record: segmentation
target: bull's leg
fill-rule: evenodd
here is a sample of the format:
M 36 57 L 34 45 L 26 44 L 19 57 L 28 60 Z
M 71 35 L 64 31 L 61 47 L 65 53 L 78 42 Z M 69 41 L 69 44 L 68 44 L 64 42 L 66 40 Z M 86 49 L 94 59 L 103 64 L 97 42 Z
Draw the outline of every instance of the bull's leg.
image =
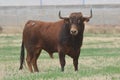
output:
M 78 57 L 76 60 L 74 57 L 73 62 L 75 71 L 78 71 Z
M 59 53 L 59 58 L 61 66 L 61 71 L 64 71 L 64 67 L 66 63 L 65 60 L 65 54 L 63 53 Z
M 34 72 L 39 72 L 37 65 L 37 60 L 40 54 L 41 50 L 38 50 L 38 52 L 37 52 L 33 54 L 34 56 L 32 60 L 32 64 L 34 69 Z M 37 51 L 37 50 L 36 50 L 36 51 Z
M 78 71 L 78 61 L 80 53 L 80 50 L 78 50 L 77 53 L 73 58 L 73 62 L 75 71 Z
M 32 61 L 32 55 L 29 53 L 27 53 L 27 55 L 26 59 L 28 67 L 31 73 L 32 72 L 33 72 L 31 61 Z

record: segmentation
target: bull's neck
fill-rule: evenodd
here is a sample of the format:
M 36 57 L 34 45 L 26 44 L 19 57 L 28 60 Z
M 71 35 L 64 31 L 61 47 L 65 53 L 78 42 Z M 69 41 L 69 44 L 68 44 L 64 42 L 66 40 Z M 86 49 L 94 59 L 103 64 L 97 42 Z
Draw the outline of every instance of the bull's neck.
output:
M 70 33 L 70 29 L 68 27 L 64 26 L 63 27 L 60 34 L 60 44 L 62 45 L 66 45 L 70 46 L 74 48 L 80 48 L 82 44 L 83 38 L 83 31 L 81 34 L 80 32 L 75 36 L 71 35 Z

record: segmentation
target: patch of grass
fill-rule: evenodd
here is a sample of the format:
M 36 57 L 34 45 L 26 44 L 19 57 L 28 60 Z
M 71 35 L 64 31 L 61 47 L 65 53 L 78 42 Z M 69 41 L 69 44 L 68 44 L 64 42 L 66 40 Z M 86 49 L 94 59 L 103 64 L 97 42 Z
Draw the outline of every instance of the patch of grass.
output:
M 38 60 L 38 65 L 40 72 L 38 73 L 30 73 L 28 69 L 24 65 L 24 69 L 21 71 L 18 70 L 19 68 L 20 47 L 21 43 L 21 35 L 17 34 L 19 35 L 6 35 L 0 36 L 0 64 L 0 75 L 3 77 L 2 80 L 96 80 L 100 78 L 100 79 L 101 80 L 110 80 L 105 77 L 111 78 L 109 79 L 112 80 L 119 80 L 120 78 L 120 63 L 119 65 L 120 59 L 119 60 L 120 54 L 120 47 L 118 43 L 120 43 L 120 40 L 117 40 L 117 43 L 113 42 L 115 38 L 119 39 L 120 35 L 118 34 L 85 34 L 85 38 L 90 38 L 84 42 L 83 45 L 88 46 L 86 47 L 82 46 L 81 53 L 79 60 L 79 71 L 77 72 L 74 71 L 73 63 L 71 58 L 67 56 L 66 57 L 66 61 L 65 72 L 61 72 L 60 70 L 60 66 L 59 62 L 58 53 L 54 53 L 54 59 L 51 59 L 46 51 L 43 50 Z M 105 47 L 105 45 L 109 45 L 111 47 Z M 105 38 L 107 37 L 111 39 L 111 40 Z M 96 46 L 98 45 L 102 46 L 100 47 Z M 104 78 L 101 79 L 101 76 L 102 77 Z M 93 45 L 95 46 L 90 46 Z M 116 46 L 118 47 L 113 47 Z M 115 75 L 117 74 L 118 76 Z M 112 36 L 112 40 L 111 38 Z M 98 38 L 99 37 L 101 38 Z
M 110 57 L 111 56 L 115 57 L 113 56 L 120 56 L 120 53 L 119 48 L 85 48 L 81 50 L 81 56 L 103 56 L 108 57 L 109 56 Z
M 120 37 L 120 33 L 94 33 L 96 34 L 90 33 L 85 33 L 84 36 L 86 37 L 90 36 L 88 37 L 102 37 L 100 38 L 104 37 L 102 38 L 107 37 Z

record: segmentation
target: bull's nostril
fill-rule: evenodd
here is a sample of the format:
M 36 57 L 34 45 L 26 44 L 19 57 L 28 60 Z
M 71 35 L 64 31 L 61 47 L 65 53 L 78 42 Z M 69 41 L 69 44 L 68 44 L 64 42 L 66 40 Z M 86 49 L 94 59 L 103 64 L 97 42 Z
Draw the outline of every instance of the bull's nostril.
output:
M 72 30 L 69 32 L 73 35 L 77 35 L 78 33 L 78 31 L 76 30 Z
M 76 33 L 76 31 L 71 31 L 71 33 Z

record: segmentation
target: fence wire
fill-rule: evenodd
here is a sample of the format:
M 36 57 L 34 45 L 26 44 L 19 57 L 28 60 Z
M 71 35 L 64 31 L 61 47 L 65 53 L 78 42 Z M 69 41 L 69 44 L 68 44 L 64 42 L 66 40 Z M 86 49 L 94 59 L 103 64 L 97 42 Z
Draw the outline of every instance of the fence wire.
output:
M 89 16 L 90 14 L 90 10 L 92 7 L 93 13 L 93 17 L 89 23 L 89 24 L 96 25 L 120 25 L 119 20 L 120 22 L 120 6 L 116 5 L 112 5 L 110 6 L 106 5 L 96 6 L 98 5 L 94 6 L 85 6 L 75 5 L 77 6 L 73 5 L 75 6 L 12 6 L 0 7 L 0 26 L 5 27 L 23 27 L 26 22 L 26 21 L 30 20 L 34 20 L 51 21 L 55 21 L 59 20 L 58 16 L 58 12 L 60 11 L 62 12 L 62 16 L 69 16 L 70 13 L 75 12 L 82 12 L 84 16 Z

